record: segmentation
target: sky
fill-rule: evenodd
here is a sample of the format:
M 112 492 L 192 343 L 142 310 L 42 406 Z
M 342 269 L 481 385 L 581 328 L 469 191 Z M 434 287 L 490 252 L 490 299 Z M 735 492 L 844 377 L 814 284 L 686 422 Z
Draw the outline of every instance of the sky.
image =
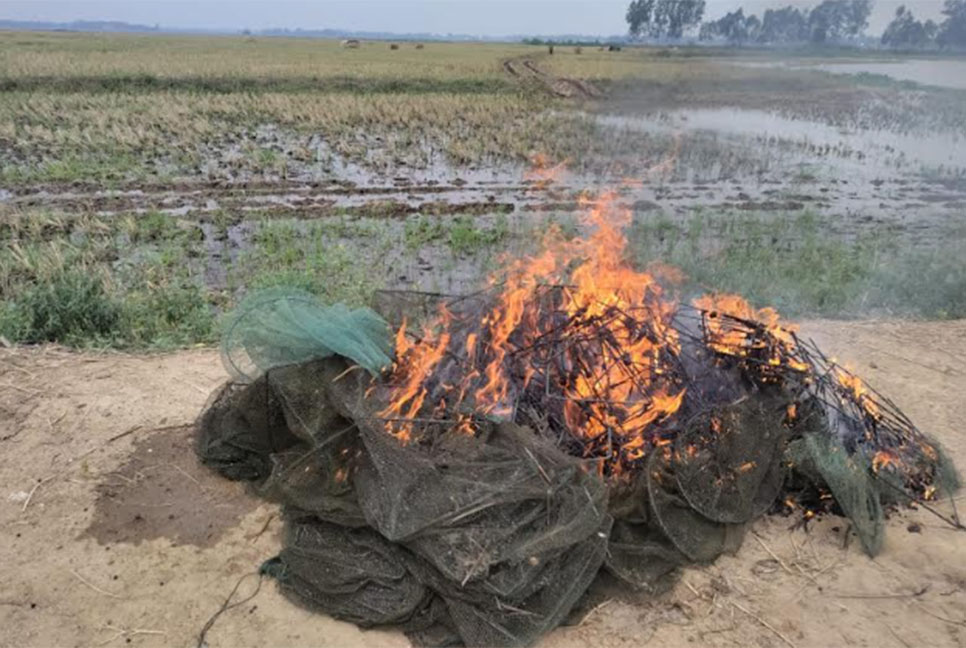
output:
M 342 29 L 357 31 L 426 32 L 492 36 L 526 34 L 565 34 L 610 35 L 626 33 L 624 14 L 629 0 L 232 0 L 3 0 L 0 4 L 0 19 L 70 22 L 74 20 L 114 20 L 169 27 L 236 30 L 269 28 Z M 881 33 L 899 5 L 905 3 L 920 18 L 938 18 L 942 0 L 877 0 L 868 32 L 875 34 Z M 805 7 L 817 4 L 821 0 L 707 0 L 706 19 L 714 19 L 740 6 L 747 13 L 761 13 L 766 9 L 790 4 Z

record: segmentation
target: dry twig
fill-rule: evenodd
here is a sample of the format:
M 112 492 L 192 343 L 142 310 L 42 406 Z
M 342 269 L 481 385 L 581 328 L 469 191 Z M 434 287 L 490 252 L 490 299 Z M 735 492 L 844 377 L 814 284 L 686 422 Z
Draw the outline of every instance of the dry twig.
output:
M 764 627 L 772 632 L 791 648 L 796 648 L 795 644 L 783 634 L 766 621 L 760 617 L 737 603 L 731 601 L 732 606 L 755 620 Z
M 92 583 L 79 574 L 74 570 L 70 570 L 70 573 L 74 576 L 84 584 L 93 590 L 101 594 L 117 599 L 123 599 L 120 595 L 115 594 L 102 589 Z

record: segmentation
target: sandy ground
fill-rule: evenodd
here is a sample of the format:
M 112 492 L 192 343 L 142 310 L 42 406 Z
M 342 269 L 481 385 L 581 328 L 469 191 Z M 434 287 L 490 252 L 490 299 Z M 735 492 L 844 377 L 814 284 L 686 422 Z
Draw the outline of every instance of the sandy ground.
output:
M 47 348 L 0 350 L 0 646 L 196 645 L 199 631 L 241 578 L 278 551 L 280 524 L 275 507 L 249 498 L 241 486 L 219 479 L 198 466 L 191 450 L 191 423 L 211 393 L 226 377 L 216 352 L 205 349 L 160 356 L 92 355 Z M 744 646 L 966 646 L 966 534 L 952 530 L 923 511 L 903 511 L 890 519 L 885 549 L 875 561 L 864 556 L 856 541 L 846 543 L 846 523 L 830 518 L 793 531 L 787 518 L 759 520 L 739 552 L 706 567 L 688 569 L 672 592 L 648 602 L 611 601 L 591 612 L 580 625 L 556 630 L 541 646 L 739 645 Z M 960 466 L 966 466 L 966 439 L 960 423 L 966 384 L 966 321 L 944 323 L 810 322 L 803 328 L 901 405 L 922 428 L 940 438 Z M 268 581 L 254 599 L 223 614 L 207 635 L 210 646 L 407 646 L 407 640 L 397 632 L 367 631 L 301 610 L 283 598 Z M 239 594 L 250 594 L 257 579 L 242 581 Z

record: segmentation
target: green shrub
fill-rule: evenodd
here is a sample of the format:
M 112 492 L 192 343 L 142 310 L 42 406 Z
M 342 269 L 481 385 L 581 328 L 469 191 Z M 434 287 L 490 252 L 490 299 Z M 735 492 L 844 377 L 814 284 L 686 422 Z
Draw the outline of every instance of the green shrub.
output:
M 80 270 L 65 270 L 46 280 L 26 286 L 3 308 L 0 325 L 4 335 L 14 341 L 29 343 L 54 342 L 74 344 L 92 341 L 106 341 L 116 337 L 121 323 L 121 308 L 118 302 L 108 294 L 100 277 Z

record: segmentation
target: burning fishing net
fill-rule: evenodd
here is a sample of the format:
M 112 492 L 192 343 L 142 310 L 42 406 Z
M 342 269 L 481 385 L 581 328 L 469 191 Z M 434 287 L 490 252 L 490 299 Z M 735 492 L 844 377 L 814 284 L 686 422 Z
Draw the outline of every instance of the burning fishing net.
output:
M 669 269 L 640 273 L 624 262 L 622 228 L 630 219 L 607 195 L 586 205 L 588 237 L 571 239 L 551 230 L 539 255 L 508 262 L 477 295 L 439 300 L 432 317 L 420 328 L 400 322 L 395 333 L 373 310 L 323 306 L 307 295 L 275 292 L 256 296 L 238 310 L 222 348 L 236 381 L 219 392 L 200 418 L 198 451 L 203 461 L 231 479 L 249 481 L 259 494 L 284 504 L 288 530 L 283 551 L 263 567 L 296 602 L 363 626 L 399 625 L 420 645 L 526 645 L 566 620 L 594 582 L 603 578 L 638 592 L 657 593 L 672 583 L 679 566 L 710 561 L 740 545 L 746 525 L 767 512 L 846 515 L 870 555 L 881 547 L 884 511 L 899 504 L 928 502 L 959 487 L 955 472 L 936 443 L 922 434 L 894 405 L 800 336 L 771 309 L 756 310 L 737 296 L 709 295 L 681 305 L 665 293 Z

